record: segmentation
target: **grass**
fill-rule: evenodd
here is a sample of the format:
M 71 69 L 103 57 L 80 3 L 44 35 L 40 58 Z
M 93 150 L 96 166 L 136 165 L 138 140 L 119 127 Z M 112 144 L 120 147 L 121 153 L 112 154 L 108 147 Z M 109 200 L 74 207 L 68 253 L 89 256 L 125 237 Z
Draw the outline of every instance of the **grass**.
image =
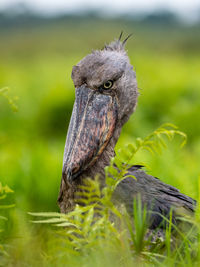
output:
M 199 114 L 200 110 L 199 47 L 199 27 L 185 27 L 163 28 L 156 26 L 143 26 L 122 21 L 100 21 L 83 22 L 72 25 L 64 23 L 46 25 L 39 28 L 16 28 L 1 32 L 0 53 L 0 88 L 10 87 L 9 99 L 17 96 L 18 112 L 14 113 L 8 104 L 8 99 L 0 96 L 0 180 L 3 185 L 7 184 L 15 191 L 11 198 L 11 203 L 15 202 L 16 207 L 6 214 L 9 219 L 1 235 L 2 243 L 8 245 L 10 265 L 21 266 L 29 265 L 60 266 L 64 265 L 97 266 L 123 265 L 128 266 L 139 264 L 165 265 L 173 266 L 178 258 L 179 264 L 188 266 L 197 264 L 199 260 L 199 242 L 193 244 L 194 250 L 198 252 L 195 256 L 191 254 L 191 249 L 187 242 L 177 251 L 164 251 L 157 249 L 158 256 L 152 262 L 149 256 L 150 251 L 146 248 L 144 255 L 132 257 L 133 253 L 127 238 L 117 233 L 105 242 L 101 242 L 93 249 L 86 249 L 78 254 L 72 251 L 67 253 L 68 246 L 62 232 L 52 231 L 50 226 L 33 225 L 27 212 L 58 211 L 57 200 L 61 176 L 62 160 L 65 138 L 73 104 L 74 96 L 73 84 L 70 78 L 72 66 L 93 49 L 101 48 L 105 42 L 111 41 L 120 34 L 121 29 L 128 33 L 133 32 L 134 36 L 128 41 L 127 48 L 130 59 L 136 70 L 138 85 L 141 89 L 137 110 L 123 129 L 122 133 L 117 145 L 116 150 L 133 141 L 137 137 L 143 138 L 163 123 L 170 122 L 178 126 L 180 130 L 186 133 L 188 137 L 188 141 L 185 147 L 180 150 L 180 140 L 175 138 L 160 154 L 152 155 L 143 151 L 139 151 L 133 161 L 147 163 L 149 173 L 160 178 L 164 182 L 176 186 L 184 193 L 196 199 L 199 198 L 198 178 L 200 173 L 199 161 L 200 153 L 200 137 Z M 196 222 L 200 221 L 197 215 Z

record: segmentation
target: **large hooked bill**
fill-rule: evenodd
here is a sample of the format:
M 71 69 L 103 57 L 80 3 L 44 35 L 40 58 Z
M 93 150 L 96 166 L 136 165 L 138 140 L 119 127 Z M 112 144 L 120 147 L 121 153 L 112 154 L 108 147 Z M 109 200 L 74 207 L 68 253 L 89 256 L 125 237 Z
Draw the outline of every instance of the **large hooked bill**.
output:
M 67 138 L 65 146 L 63 165 L 63 170 L 62 174 L 65 181 L 71 182 L 79 176 L 84 171 L 94 164 L 102 153 L 113 134 L 117 119 L 117 105 L 116 98 L 113 96 L 101 94 L 97 91 L 90 89 L 83 85 L 76 89 L 76 97 L 68 130 Z

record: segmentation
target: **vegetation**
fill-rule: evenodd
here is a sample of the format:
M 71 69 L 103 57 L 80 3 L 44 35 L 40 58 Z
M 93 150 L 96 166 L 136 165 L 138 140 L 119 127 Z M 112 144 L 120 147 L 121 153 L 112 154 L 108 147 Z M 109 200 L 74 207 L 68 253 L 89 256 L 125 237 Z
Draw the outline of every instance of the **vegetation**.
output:
M 7 221 L 8 220 L 7 217 L 3 216 L 4 214 L 4 210 L 6 210 L 14 207 L 14 204 L 5 204 L 4 201 L 9 193 L 13 193 L 13 191 L 7 186 L 3 186 L 0 182 L 0 262 L 3 263 L 1 262 L 5 263 L 6 258 L 10 255 L 8 255 L 6 249 L 6 245 L 1 243 L 2 239 L 3 239 L 2 234 L 3 230 L 4 232 L 5 224 Z
M 18 96 L 18 112 L 14 113 L 10 108 L 5 97 L 0 97 L 0 180 L 3 186 L 7 184 L 16 192 L 10 196 L 15 197 L 4 204 L 9 205 L 15 202 L 15 207 L 5 214 L 0 209 L 0 215 L 8 218 L 2 229 L 0 244 L 4 244 L 4 249 L 9 256 L 3 256 L 9 266 L 60 266 L 64 265 L 75 266 L 131 266 L 135 264 L 172 266 L 176 264 L 182 266 L 198 265 L 200 260 L 198 235 L 199 231 L 199 211 L 193 221 L 197 228 L 197 241 L 191 243 L 188 232 L 182 233 L 181 242 L 175 249 L 170 248 L 171 222 L 166 232 L 165 244 L 157 242 L 153 248 L 145 238 L 145 212 L 141 212 L 138 201 L 134 206 L 136 232 L 132 233 L 128 219 L 123 222 L 122 232 L 108 220 L 108 212 L 96 222 L 96 229 L 91 226 L 96 210 L 92 208 L 82 216 L 83 208 L 77 207 L 75 213 L 64 217 L 59 214 L 56 202 L 59 189 L 65 137 L 74 99 L 74 90 L 70 75 L 72 66 L 93 49 L 101 48 L 105 42 L 111 41 L 120 34 L 121 29 L 128 33 L 133 32 L 133 37 L 126 46 L 132 63 L 136 69 L 138 85 L 141 89 L 138 107 L 135 113 L 123 129 L 116 151 L 128 144 L 132 144 L 136 137 L 141 136 L 141 140 L 161 124 L 170 121 L 188 135 L 188 143 L 180 150 L 180 140 L 175 136 L 160 155 L 148 153 L 143 149 L 139 149 L 129 163 L 145 163 L 147 171 L 165 182 L 177 187 L 184 193 L 199 200 L 199 186 L 198 177 L 200 173 L 199 159 L 200 153 L 200 137 L 199 114 L 200 110 L 199 47 L 200 43 L 199 26 L 148 24 L 125 20 L 108 20 L 79 18 L 71 21 L 60 20 L 46 23 L 14 26 L 5 29 L 1 27 L 0 58 L 0 89 L 9 86 L 13 95 Z M 56 212 L 52 214 L 43 213 L 41 218 L 50 220 L 54 219 L 56 224 L 75 224 L 82 238 L 72 237 L 71 227 L 64 228 L 38 224 L 34 224 L 29 220 L 36 220 L 27 212 Z M 105 205 L 105 209 L 111 210 L 118 217 L 122 216 L 113 207 Z M 98 192 L 97 182 L 89 182 L 90 186 Z M 130 145 L 125 151 L 132 153 L 137 147 Z M 159 138 L 152 143 L 154 149 L 158 150 Z M 123 151 L 118 156 L 125 161 Z M 109 167 L 106 174 L 112 173 L 113 169 Z M 70 216 L 76 217 L 77 221 L 72 221 Z M 6 93 L 5 89 L 1 89 L 0 94 Z M 140 140 L 135 145 L 142 145 Z M 167 128 L 172 131 L 178 130 Z

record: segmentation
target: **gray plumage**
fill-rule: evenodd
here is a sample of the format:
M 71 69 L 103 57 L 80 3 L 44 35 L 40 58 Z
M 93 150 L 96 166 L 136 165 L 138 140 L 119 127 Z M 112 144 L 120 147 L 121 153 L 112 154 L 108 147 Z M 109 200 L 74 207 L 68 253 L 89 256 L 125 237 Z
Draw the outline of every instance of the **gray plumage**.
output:
M 105 180 L 104 168 L 109 165 L 110 159 L 115 155 L 114 148 L 120 134 L 123 124 L 127 121 L 137 105 L 138 91 L 136 77 L 124 47 L 126 43 L 119 40 L 105 46 L 103 50 L 94 51 L 79 62 L 72 70 L 72 77 L 76 90 L 76 98 L 69 127 L 65 148 L 63 163 L 63 168 L 60 192 L 58 200 L 60 206 L 61 212 L 67 213 L 74 208 L 76 192 L 86 177 L 94 178 L 98 173 L 103 187 Z M 163 183 L 158 179 L 145 173 L 139 166 L 134 166 L 129 169 L 129 174 L 133 175 L 138 179 L 127 178 L 119 184 L 114 194 L 113 199 L 118 204 L 124 203 L 129 213 L 132 213 L 133 203 L 133 199 L 140 193 L 143 206 L 147 205 L 147 209 L 152 211 L 149 222 L 149 227 L 153 229 L 160 225 L 162 218 L 159 213 L 167 216 L 171 208 L 173 208 L 173 221 L 176 222 L 176 215 L 180 210 L 186 213 L 194 213 L 195 202 L 192 198 L 180 193 L 178 189 Z
M 145 205 L 148 211 L 150 211 L 149 216 L 149 228 L 154 229 L 159 226 L 162 227 L 166 224 L 162 224 L 163 218 L 160 214 L 168 218 L 171 208 L 173 213 L 173 223 L 177 223 L 178 216 L 192 214 L 194 210 L 195 201 L 191 198 L 179 192 L 179 190 L 174 187 L 164 183 L 159 180 L 159 179 L 145 173 L 141 168 L 142 167 L 134 166 L 129 169 L 128 174 L 135 176 L 136 180 L 132 178 L 126 178 L 119 184 L 114 193 L 114 201 L 119 204 L 120 202 L 124 203 L 129 214 L 133 214 L 133 201 L 134 197 L 136 197 L 139 192 L 143 205 Z

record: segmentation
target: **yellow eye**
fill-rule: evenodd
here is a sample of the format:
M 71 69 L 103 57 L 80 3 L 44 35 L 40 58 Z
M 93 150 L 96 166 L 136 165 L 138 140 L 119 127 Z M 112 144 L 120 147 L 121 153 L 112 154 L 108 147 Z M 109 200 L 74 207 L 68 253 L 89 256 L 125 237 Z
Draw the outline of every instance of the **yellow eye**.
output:
M 111 80 L 106 81 L 103 85 L 103 89 L 108 90 L 106 89 L 110 89 L 113 85 L 113 81 Z

